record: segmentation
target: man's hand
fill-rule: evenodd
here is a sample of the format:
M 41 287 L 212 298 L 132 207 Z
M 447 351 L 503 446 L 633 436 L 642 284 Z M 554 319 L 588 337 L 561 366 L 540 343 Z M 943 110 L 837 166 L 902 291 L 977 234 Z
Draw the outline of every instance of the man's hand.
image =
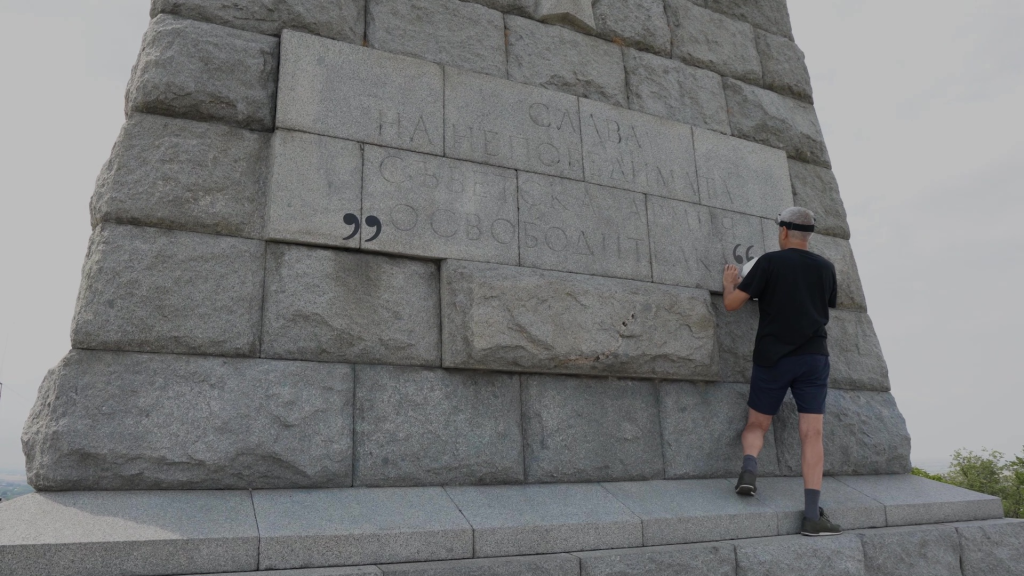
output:
M 730 264 L 725 267 L 723 275 L 723 285 L 725 289 L 734 288 L 740 283 L 739 269 L 734 265 Z
M 739 309 L 749 300 L 750 296 L 744 292 L 736 289 L 741 280 L 739 276 L 739 269 L 734 265 L 730 264 L 725 267 L 723 275 L 723 299 L 724 305 L 727 311 L 734 311 Z

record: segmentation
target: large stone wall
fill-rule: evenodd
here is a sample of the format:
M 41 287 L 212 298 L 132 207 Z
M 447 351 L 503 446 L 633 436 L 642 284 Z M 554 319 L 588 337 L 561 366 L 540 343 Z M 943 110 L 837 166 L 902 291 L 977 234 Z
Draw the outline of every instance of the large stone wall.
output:
M 94 229 L 72 330 L 72 353 L 48 375 L 23 436 L 31 484 L 45 490 L 387 486 L 703 478 L 734 474 L 757 311 L 726 314 L 721 305 L 721 268 L 777 249 L 775 214 L 796 202 L 819 212 L 821 228 L 811 247 L 837 264 L 841 305 L 829 326 L 835 393 L 828 411 L 840 427 L 827 440 L 835 455 L 828 468 L 838 474 L 906 472 L 910 439 L 894 401 L 848 239 L 851 234 L 814 110 L 803 55 L 792 41 L 784 1 L 596 0 L 584 14 L 526 0 L 278 0 L 257 3 L 153 0 L 151 22 L 126 97 L 127 122 L 99 179 L 91 207 Z M 761 457 L 766 475 L 795 474 L 792 418 L 785 412 Z

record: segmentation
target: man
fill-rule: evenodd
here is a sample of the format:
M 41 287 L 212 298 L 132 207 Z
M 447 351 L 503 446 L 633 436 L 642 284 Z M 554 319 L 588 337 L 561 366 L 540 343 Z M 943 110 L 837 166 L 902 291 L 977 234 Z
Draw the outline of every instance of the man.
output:
M 742 434 L 744 461 L 735 492 L 748 496 L 756 494 L 757 458 L 774 415 L 778 413 L 787 392 L 791 390 L 798 409 L 805 497 L 805 508 L 801 533 L 810 536 L 834 535 L 843 532 L 839 526 L 831 522 L 819 505 L 822 483 L 824 456 L 822 437 L 824 412 L 830 366 L 828 354 L 826 326 L 829 320 L 829 308 L 836 308 L 837 288 L 835 268 L 831 262 L 808 251 L 809 241 L 814 229 L 814 214 L 804 208 L 792 207 L 779 214 L 779 251 L 767 253 L 759 258 L 742 281 L 736 266 L 727 265 L 723 277 L 725 309 L 729 311 L 739 310 L 750 298 L 757 299 L 760 316 L 753 355 L 748 422 Z

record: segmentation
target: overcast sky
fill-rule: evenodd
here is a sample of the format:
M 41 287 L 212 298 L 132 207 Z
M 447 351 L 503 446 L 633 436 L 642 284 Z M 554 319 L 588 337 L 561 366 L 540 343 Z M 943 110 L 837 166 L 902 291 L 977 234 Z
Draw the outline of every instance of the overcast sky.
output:
M 1021 375 L 1024 312 L 1015 288 L 1023 283 L 1024 238 L 1024 4 L 1018 0 L 788 0 L 796 39 L 807 54 L 819 115 L 849 214 L 855 251 L 869 305 L 889 365 L 895 395 L 911 429 L 914 463 L 935 468 L 957 447 L 987 447 L 1020 453 L 1024 442 L 1024 379 Z M 0 379 L 4 384 L 0 408 L 0 469 L 23 468 L 19 433 L 44 375 L 69 349 L 69 329 L 89 232 L 88 204 L 95 178 L 123 123 L 123 93 L 147 23 L 149 2 L 142 0 L 0 0 L 0 51 L 5 55 L 0 107 L 5 113 L 0 154 Z

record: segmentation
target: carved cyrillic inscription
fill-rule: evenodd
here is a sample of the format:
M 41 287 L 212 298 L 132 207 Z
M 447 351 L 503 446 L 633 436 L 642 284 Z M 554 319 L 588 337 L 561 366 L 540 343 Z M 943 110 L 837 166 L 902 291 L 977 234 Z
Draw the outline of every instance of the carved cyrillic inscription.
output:
M 651 280 L 646 203 L 644 195 L 555 177 L 519 172 L 520 253 L 522 266 L 642 280 Z
M 364 226 L 363 248 L 367 250 L 436 258 L 453 258 L 518 265 L 518 225 L 515 171 L 398 150 L 365 146 L 363 213 L 378 215 L 383 223 L 382 231 L 372 244 L 366 241 L 375 231 Z
M 783 210 L 793 205 L 792 186 L 785 152 L 748 141 L 700 129 L 694 129 L 694 139 L 699 177 L 701 204 L 769 218 L 773 218 Z

